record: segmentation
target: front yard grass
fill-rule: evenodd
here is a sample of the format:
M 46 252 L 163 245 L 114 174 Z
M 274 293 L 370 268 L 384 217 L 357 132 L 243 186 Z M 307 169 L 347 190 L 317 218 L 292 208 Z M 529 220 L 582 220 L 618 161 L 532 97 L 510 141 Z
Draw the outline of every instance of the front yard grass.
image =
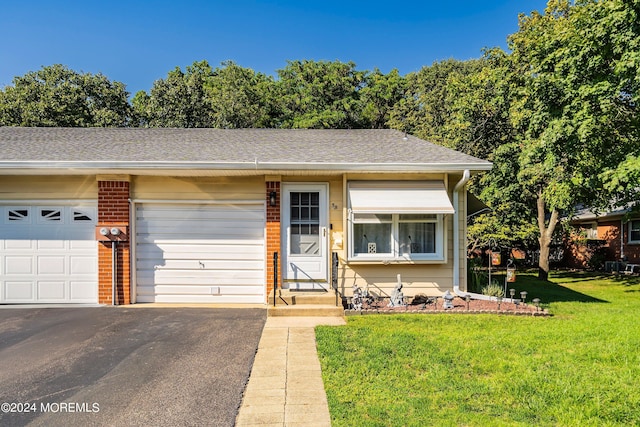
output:
M 557 274 L 548 282 L 542 282 L 531 276 L 519 275 L 515 289 L 528 291 L 528 300 L 539 296 L 554 316 L 545 318 L 498 315 L 434 314 L 349 316 L 345 327 L 317 327 L 317 345 L 333 426 L 417 426 L 436 425 L 503 426 L 522 425 L 577 426 L 640 425 L 640 282 L 638 278 L 568 274 Z

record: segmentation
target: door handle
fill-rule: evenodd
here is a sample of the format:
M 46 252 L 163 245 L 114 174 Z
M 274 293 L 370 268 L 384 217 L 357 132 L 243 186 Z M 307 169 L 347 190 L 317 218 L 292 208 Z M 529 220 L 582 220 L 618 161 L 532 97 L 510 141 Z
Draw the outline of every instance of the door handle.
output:
M 326 233 L 327 229 L 326 227 L 322 227 L 322 233 L 323 237 L 326 237 Z

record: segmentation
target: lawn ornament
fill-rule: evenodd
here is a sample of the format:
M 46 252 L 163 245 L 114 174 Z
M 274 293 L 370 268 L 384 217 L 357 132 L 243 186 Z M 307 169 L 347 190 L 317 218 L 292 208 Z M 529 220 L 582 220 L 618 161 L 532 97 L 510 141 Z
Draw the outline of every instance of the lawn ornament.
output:
M 401 277 L 399 273 L 397 276 L 398 281 L 396 286 L 391 296 L 390 301 L 388 305 L 390 307 L 398 307 L 405 306 L 404 296 L 402 290 L 402 286 Z
M 351 305 L 354 310 L 360 311 L 362 310 L 363 300 L 363 293 L 361 288 L 356 285 L 353 285 L 353 294 L 352 301 Z
M 454 308 L 453 301 L 454 297 L 450 292 L 448 289 L 444 294 L 443 297 L 443 309 L 452 309 Z

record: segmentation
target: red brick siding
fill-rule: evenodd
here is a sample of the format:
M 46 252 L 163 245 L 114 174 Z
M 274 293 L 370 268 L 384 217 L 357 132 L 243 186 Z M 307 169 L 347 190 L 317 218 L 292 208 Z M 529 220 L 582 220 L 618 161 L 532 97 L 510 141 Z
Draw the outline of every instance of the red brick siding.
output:
M 98 226 L 130 226 L 129 200 L 130 192 L 129 182 L 123 181 L 98 181 Z M 100 242 L 98 252 L 98 301 L 102 304 L 112 304 L 112 242 Z M 116 276 L 117 296 L 116 303 L 121 304 L 129 304 L 130 300 L 130 241 L 117 242 L 117 272 Z
M 598 239 L 604 241 L 603 250 L 604 248 L 605 261 L 618 261 L 621 257 L 621 249 L 620 220 L 614 220 L 612 221 L 602 222 L 598 223 L 597 227 Z M 586 245 L 570 240 L 567 244 L 567 249 L 565 263 L 566 266 L 578 268 L 584 268 L 588 266 L 590 254 Z M 624 248 L 624 253 L 629 263 L 640 263 L 640 245 L 628 243 L 628 233 L 629 223 L 624 223 L 624 232 L 622 236 Z
M 280 188 L 280 182 L 266 182 L 266 201 L 267 207 L 266 216 L 266 272 L 267 276 L 266 280 L 267 302 L 269 301 L 269 296 L 273 297 L 274 281 L 274 269 L 273 256 L 274 252 L 278 252 L 278 287 L 282 286 L 281 256 L 280 252 L 281 242 L 281 229 L 280 206 L 281 195 Z M 270 206 L 270 193 L 276 191 L 276 206 Z

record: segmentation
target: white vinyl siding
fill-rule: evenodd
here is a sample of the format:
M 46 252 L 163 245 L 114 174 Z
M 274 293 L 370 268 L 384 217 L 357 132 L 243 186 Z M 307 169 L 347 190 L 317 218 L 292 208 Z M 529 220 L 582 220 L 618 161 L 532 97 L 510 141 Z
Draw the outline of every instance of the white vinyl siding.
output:
M 2 216 L 0 247 L 0 303 L 97 303 L 98 274 L 97 259 L 97 244 L 94 234 L 96 219 L 96 206 L 37 205 L 24 203 L 24 205 L 0 206 L 0 212 Z
M 231 303 L 263 303 L 265 299 L 265 248 L 264 244 L 265 212 L 264 203 L 239 203 L 235 204 L 184 204 L 180 205 L 160 204 L 141 204 L 136 207 L 136 302 Z

